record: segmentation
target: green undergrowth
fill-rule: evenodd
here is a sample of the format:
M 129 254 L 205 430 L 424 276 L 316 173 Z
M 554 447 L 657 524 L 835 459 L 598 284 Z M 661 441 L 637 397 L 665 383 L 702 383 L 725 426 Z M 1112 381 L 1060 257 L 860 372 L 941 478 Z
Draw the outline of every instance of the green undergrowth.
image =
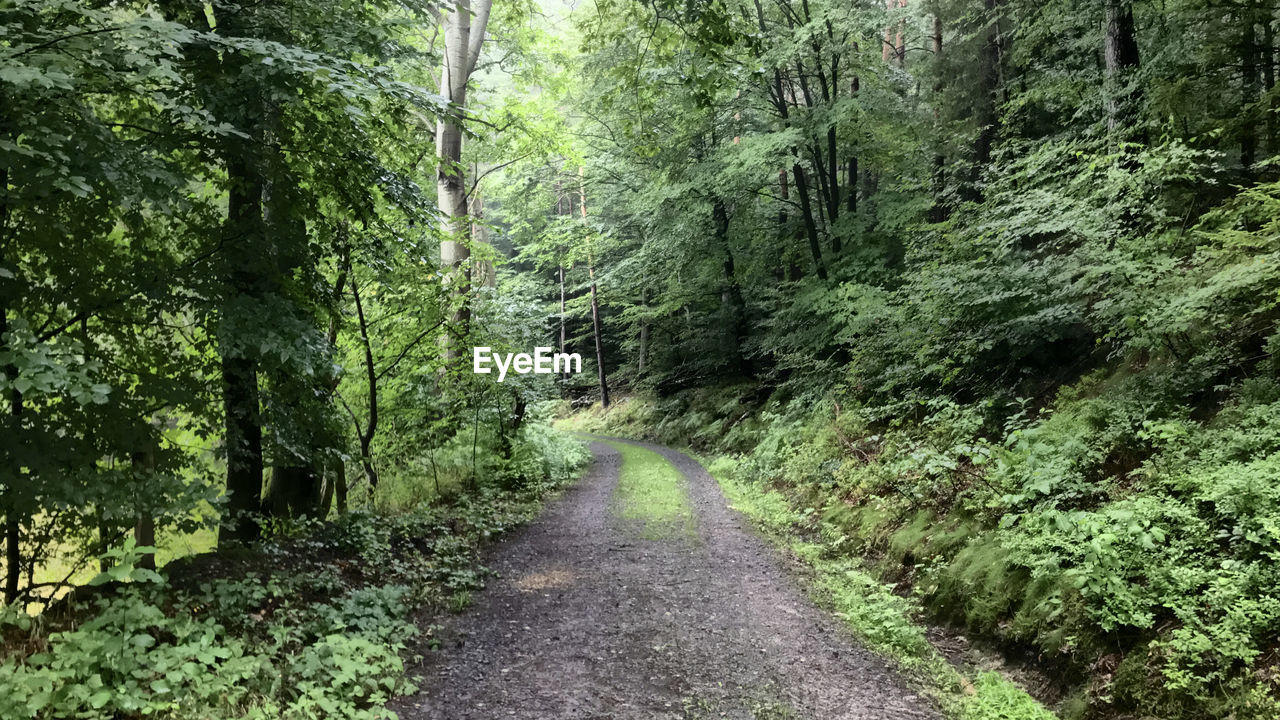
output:
M 404 670 L 416 651 L 434 646 L 429 618 L 437 612 L 462 609 L 487 578 L 478 553 L 487 542 L 536 515 L 545 497 L 574 477 L 590 456 L 580 442 L 560 434 L 555 442 L 553 469 L 517 485 L 497 482 L 393 514 L 359 508 L 330 521 L 273 522 L 269 537 L 259 544 L 180 560 L 157 573 L 137 567 L 138 549 L 116 553 L 100 584 L 79 589 L 72 598 L 34 618 L 13 608 L 0 612 L 0 716 L 7 720 L 165 718 L 173 720 L 391 718 L 385 703 L 414 689 Z
M 839 390 L 776 389 L 771 396 L 748 384 L 688 391 L 661 398 L 639 396 L 576 414 L 568 423 L 579 429 L 687 446 L 715 459 L 716 474 L 745 488 L 769 489 L 756 500 L 762 516 L 784 518 L 824 561 L 845 562 L 935 621 L 955 626 L 1033 661 L 1060 684 L 1056 709 L 1063 718 L 1160 718 L 1164 720 L 1275 720 L 1280 710 L 1280 384 L 1258 376 L 1221 384 L 1208 396 L 1197 365 L 1152 362 L 1087 373 L 1039 405 L 925 396 L 876 406 Z
M 614 510 L 624 520 L 636 524 L 642 536 L 648 539 L 660 539 L 678 534 L 692 535 L 694 527 L 694 518 L 688 498 L 685 479 L 679 470 L 657 452 L 624 442 L 604 441 L 621 453 L 621 465 L 618 484 L 614 496 Z
M 998 673 L 984 671 L 970 680 L 937 652 L 927 639 L 924 627 L 915 620 L 923 613 L 917 600 L 895 594 L 895 586 L 881 581 L 865 571 L 857 561 L 831 553 L 829 546 L 800 537 L 796 532 L 807 524 L 806 512 L 795 509 L 784 495 L 773 489 L 739 479 L 733 471 L 733 461 L 723 458 L 711 463 L 708 471 L 717 479 L 731 506 L 756 522 L 774 543 L 786 549 L 807 568 L 816 599 L 837 614 L 868 648 L 894 660 L 906 671 L 923 682 L 948 715 L 959 720 L 1054 720 L 1054 715 Z

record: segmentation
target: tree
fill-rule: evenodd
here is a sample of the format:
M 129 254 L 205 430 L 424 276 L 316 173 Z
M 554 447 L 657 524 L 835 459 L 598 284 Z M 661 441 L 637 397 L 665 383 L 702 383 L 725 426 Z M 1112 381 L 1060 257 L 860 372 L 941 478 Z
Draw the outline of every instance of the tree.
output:
M 59 552 L 71 567 L 80 567 L 133 531 L 141 538 L 198 526 L 194 510 L 206 503 L 243 511 L 317 512 L 325 469 L 340 452 L 332 401 L 334 344 L 325 331 L 330 292 L 320 275 L 337 229 L 378 209 L 386 217 L 426 219 L 417 188 L 401 173 L 406 123 L 377 118 L 434 117 L 442 104 L 434 95 L 402 81 L 381 61 L 402 51 L 399 26 L 385 23 L 393 4 L 339 1 L 247 7 L 179 3 L 91 5 L 50 0 L 25 0 L 0 13 L 7 42 L 0 65 L 7 102 L 0 112 L 4 174 L 0 246 L 0 387 L 6 400 L 0 503 L 5 522 L 5 589 L 8 599 L 31 598 L 41 589 L 37 571 Z M 265 469 L 274 466 L 270 493 L 287 501 L 261 506 Z M 255 524 L 233 522 L 226 537 L 252 538 Z M 228 461 L 225 467 L 208 459 L 221 446 Z
M 1127 130 L 1134 122 L 1133 111 L 1141 95 L 1134 86 L 1133 71 L 1139 67 L 1139 55 L 1132 9 L 1128 0 L 1108 0 L 1105 7 L 1106 23 L 1104 49 L 1107 89 L 1107 130 L 1113 134 L 1123 129 Z
M 609 390 L 606 376 L 603 340 L 596 276 L 596 253 L 590 234 L 587 241 L 588 245 L 586 250 L 590 287 L 590 304 L 593 334 L 597 363 L 598 384 L 602 408 L 608 408 L 610 404 Z M 585 168 L 579 167 L 579 208 L 583 223 L 587 220 Z
M 450 115 L 441 118 L 436 125 L 436 153 L 439 159 L 437 175 L 437 201 L 442 223 L 441 263 L 453 273 L 456 292 L 462 300 L 446 339 L 446 354 L 451 358 L 459 357 L 456 339 L 465 335 L 469 317 L 466 297 L 470 292 L 470 267 L 464 267 L 470 255 L 468 241 L 472 224 L 469 218 L 465 168 L 462 162 L 463 135 L 460 117 L 465 114 L 468 83 L 481 53 L 493 0 L 476 0 L 473 13 L 472 0 L 457 0 L 456 4 L 442 11 L 440 21 L 443 27 L 443 60 L 440 78 L 440 93 L 450 105 Z

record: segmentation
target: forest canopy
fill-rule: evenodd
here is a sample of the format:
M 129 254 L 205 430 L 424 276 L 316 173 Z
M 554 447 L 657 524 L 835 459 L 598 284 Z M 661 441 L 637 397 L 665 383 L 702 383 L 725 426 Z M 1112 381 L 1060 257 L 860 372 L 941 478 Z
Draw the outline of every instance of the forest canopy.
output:
M 384 561 L 429 527 L 441 558 L 467 555 L 587 462 L 579 443 L 551 422 L 696 446 L 737 482 L 773 489 L 810 514 L 798 522 L 834 556 L 864 558 L 933 617 L 1061 665 L 1072 689 L 1058 710 L 1072 717 L 1274 718 L 1280 705 L 1280 333 L 1280 92 L 1276 91 L 1277 6 L 1265 2 L 1014 0 L 598 0 L 588 3 L 518 0 L 277 0 L 270 2 L 11 0 L 0 2 L 0 490 L 5 628 L 27 622 L 88 582 L 145 585 L 170 560 L 285 544 L 312 531 Z M 448 587 L 433 602 L 465 596 L 475 581 L 459 560 L 331 591 L 373 593 L 385 609 L 413 604 L 385 587 Z M 52 690 L 14 701 L 15 717 L 132 717 L 149 703 Z M 582 374 L 474 374 L 471 348 L 530 354 L 539 346 L 582 356 Z M 49 669 L 29 657 L 38 644 L 1 643 L 0 688 Z M 301 699 L 268 682 L 228 705 L 271 714 Z M 376 633 L 330 651 L 372 654 L 389 675 L 400 658 Z M 253 645 L 234 657 L 281 657 L 307 644 Z M 176 718 L 193 705 L 154 689 L 141 692 Z M 175 623 L 186 601 L 132 600 Z M 362 713 L 394 691 L 350 691 Z

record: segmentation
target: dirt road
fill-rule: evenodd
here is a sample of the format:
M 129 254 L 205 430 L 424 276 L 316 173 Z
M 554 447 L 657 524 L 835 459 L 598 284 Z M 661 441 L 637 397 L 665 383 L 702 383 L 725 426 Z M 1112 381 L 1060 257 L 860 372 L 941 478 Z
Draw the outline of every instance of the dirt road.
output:
M 393 708 L 405 720 L 507 718 L 555 720 L 682 718 L 765 718 L 891 720 L 941 717 L 931 702 L 915 694 L 882 660 L 859 647 L 835 618 L 816 608 L 790 576 L 777 552 L 751 531 L 745 518 L 728 508 L 714 480 L 695 462 L 677 451 L 634 443 L 658 452 L 681 472 L 694 522 L 663 537 L 638 532 L 618 511 L 615 490 L 619 481 L 620 453 L 603 442 L 592 442 L 593 463 L 582 480 L 549 506 L 539 519 L 496 546 L 488 562 L 498 574 L 465 613 L 445 618 L 441 648 L 424 660 L 419 694 L 401 699 Z

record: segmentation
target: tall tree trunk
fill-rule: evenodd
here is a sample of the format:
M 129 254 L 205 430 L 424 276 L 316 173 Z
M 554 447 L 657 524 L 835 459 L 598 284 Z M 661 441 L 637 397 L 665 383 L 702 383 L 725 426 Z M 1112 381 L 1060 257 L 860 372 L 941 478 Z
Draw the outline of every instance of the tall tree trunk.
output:
M 465 169 L 462 164 L 462 129 L 455 115 L 465 110 L 467 86 L 480 52 L 491 6 L 491 0 L 477 0 L 473 9 L 471 0 L 460 0 L 443 15 L 444 35 L 444 48 L 440 87 L 441 94 L 452 106 L 452 113 L 436 122 L 436 148 L 439 164 L 437 175 L 437 203 L 442 225 L 441 262 L 444 269 L 449 273 L 455 296 L 459 298 L 459 306 L 453 318 L 453 327 L 444 334 L 445 358 L 455 362 L 462 354 L 455 339 L 466 335 L 470 321 L 469 297 L 471 280 L 466 266 L 470 253 L 467 243 L 470 228 L 465 187 Z
M 558 268 L 559 289 L 560 301 L 559 328 L 559 348 L 561 353 L 567 353 L 566 304 L 565 268 L 562 261 Z M 567 369 L 562 377 L 567 380 L 568 374 Z
M 330 348 L 336 348 L 342 321 L 342 307 L 346 283 L 351 272 L 351 253 L 346 230 L 344 225 L 338 250 L 339 256 L 338 274 L 331 294 L 333 306 L 327 337 Z M 345 513 L 346 474 L 345 459 L 339 456 L 328 471 L 317 515 L 321 519 L 327 517 L 334 500 L 335 494 L 341 493 L 344 499 L 338 513 Z M 341 380 L 341 374 L 335 373 L 330 381 L 328 391 L 330 403 L 336 396 L 337 388 Z
M 372 461 L 372 445 L 379 423 L 378 379 L 372 352 L 367 323 L 357 281 L 353 278 L 351 283 L 353 297 L 355 302 L 366 371 L 368 402 L 368 417 L 366 425 L 362 431 L 357 424 L 357 433 L 361 448 L 361 464 L 371 488 L 377 488 L 379 477 Z
M 306 220 L 294 210 L 299 204 L 296 181 L 289 170 L 284 150 L 278 143 L 284 108 L 278 107 L 267 111 L 267 150 L 265 156 L 270 171 L 266 173 L 263 196 L 263 225 L 266 236 L 271 238 L 274 250 L 271 287 L 273 302 L 292 307 L 300 316 L 309 313 L 282 286 L 280 279 L 319 272 L 309 241 Z M 318 513 L 323 491 L 323 468 L 312 453 L 278 453 L 271 469 L 261 503 L 264 514 L 283 517 L 313 517 Z M 321 447 L 329 441 L 319 426 L 290 399 L 291 394 L 308 397 L 332 398 L 338 379 L 329 380 L 323 375 L 300 376 L 286 365 L 270 367 L 264 374 L 264 385 L 274 389 L 265 402 L 278 405 L 268 415 L 288 423 L 292 428 L 278 428 L 304 440 L 305 447 Z M 331 316 L 324 336 L 331 349 L 336 341 L 335 317 Z M 319 327 L 310 330 L 318 335 Z
M 986 20 L 988 24 L 980 52 L 979 80 L 976 118 L 979 126 L 979 132 L 975 150 L 975 161 L 980 166 L 988 165 L 997 130 L 996 95 L 999 72 L 998 68 L 999 56 L 997 33 L 995 29 L 995 21 L 991 16 L 997 7 L 997 0 L 984 0 L 984 6 L 987 12 Z
M 814 258 L 820 279 L 826 279 L 826 271 L 822 261 L 817 229 L 814 219 L 808 185 L 804 180 L 803 170 L 798 162 L 793 162 L 792 171 L 796 178 L 797 190 L 800 194 L 804 226 L 809 239 L 810 250 Z M 794 91 L 785 90 L 781 70 L 775 67 L 773 75 L 773 86 L 770 90 L 771 95 L 770 99 L 779 117 L 786 127 L 791 127 L 789 106 L 793 100 Z M 760 0 L 754 0 L 757 17 L 758 26 L 762 34 L 768 33 Z M 785 169 L 782 169 L 784 200 L 786 196 Z M 799 148 L 792 148 L 798 160 Z
M 738 369 L 745 373 L 750 372 L 742 348 L 745 338 L 745 310 L 743 298 L 736 274 L 735 263 L 730 243 L 728 210 L 722 198 L 716 197 L 713 202 L 713 217 L 714 233 L 724 251 L 723 272 L 722 306 L 726 309 L 727 331 L 731 354 L 734 358 Z
M 858 167 L 859 161 L 857 156 L 853 156 L 848 159 L 847 174 L 847 183 L 848 188 L 847 203 L 847 212 L 851 215 L 856 214 L 858 209 Z
M 650 331 L 648 321 L 642 321 L 639 333 L 639 353 L 637 375 L 643 375 L 645 371 Z
M 976 200 L 982 193 L 977 187 L 983 171 L 990 162 L 993 148 L 999 132 L 997 109 L 997 93 L 1000 85 L 1002 54 L 1000 28 L 998 14 L 1001 7 L 1001 0 L 984 0 L 984 15 L 985 28 L 979 55 L 979 77 L 974 116 L 978 129 L 978 135 L 974 145 L 973 196 Z
M 228 347 L 222 349 L 223 402 L 224 406 L 229 521 L 222 526 L 219 539 L 245 542 L 257 540 L 260 530 L 253 516 L 260 512 L 263 483 L 263 438 L 257 361 L 245 341 L 235 339 L 234 334 L 246 332 L 244 328 L 232 325 Z M 261 265 L 252 258 L 261 257 L 259 243 L 263 242 L 262 207 L 263 180 L 259 170 L 245 157 L 251 150 L 243 143 L 237 143 L 226 163 L 230 183 L 227 224 L 233 250 L 229 257 L 230 267 L 227 280 L 232 302 L 239 298 L 260 296 L 262 291 Z M 236 310 L 228 308 L 226 314 L 233 317 Z
M 261 511 L 261 496 L 263 481 L 262 431 L 257 370 L 254 361 L 240 357 L 224 357 L 221 362 L 226 433 L 227 490 L 228 501 L 226 506 L 229 516 L 220 529 L 219 541 L 249 542 L 258 539 L 260 528 L 253 516 Z
M 825 153 L 816 137 L 813 143 L 815 170 L 824 199 L 828 222 L 831 226 L 838 220 L 840 209 L 840 185 L 836 125 L 829 120 L 825 135 L 826 143 Z M 834 84 L 838 68 L 838 60 L 832 60 L 832 77 L 829 81 L 821 61 L 823 52 L 819 41 L 820 35 L 815 33 L 810 36 L 810 45 L 813 51 L 814 63 L 823 105 L 830 108 L 836 89 Z M 803 64 L 797 61 L 798 74 L 807 106 L 814 107 L 814 99 L 809 89 Z M 831 238 L 833 253 L 841 253 L 840 237 L 833 232 Z M 811 17 L 808 0 L 801 0 L 806 22 L 811 22 Z
M 649 321 L 647 317 L 643 317 L 641 321 L 639 332 L 639 343 L 637 369 L 637 375 L 640 376 L 644 374 L 647 362 L 647 356 L 649 341 Z M 647 313 L 648 305 L 648 291 L 646 286 L 641 291 L 641 306 Z
M 323 520 L 328 517 L 332 509 L 338 473 L 345 470 L 344 462 L 340 457 L 326 471 L 319 506 L 317 510 L 316 517 Z
M 829 277 L 823 260 L 817 227 L 813 214 L 810 193 L 805 173 L 800 164 L 796 163 L 792 167 L 792 173 L 794 177 L 796 189 L 800 199 L 802 217 L 812 257 L 815 263 L 816 271 L 820 279 L 825 280 Z
M 156 541 L 154 514 L 149 510 L 144 509 L 138 516 L 135 523 L 134 532 L 135 544 L 140 547 L 155 547 Z M 149 446 L 131 454 L 131 463 L 136 474 L 149 475 L 155 471 L 155 449 Z M 141 556 L 140 566 L 149 569 L 155 569 L 155 552 L 148 552 Z
M 1257 124 L 1255 120 L 1256 112 L 1252 107 L 1258 101 L 1258 43 L 1255 25 L 1256 11 L 1250 7 L 1241 10 L 1241 42 L 1240 46 L 1241 64 L 1241 107 L 1244 114 L 1241 125 L 1240 142 L 1240 157 L 1242 170 L 1246 178 L 1251 176 L 1257 153 Z
M 602 408 L 608 408 L 610 404 L 610 398 L 606 375 L 598 297 L 598 292 L 594 269 L 594 252 L 588 252 L 588 267 L 590 284 L 591 306 L 594 342 L 596 351 L 599 384 Z M 579 195 L 581 216 L 585 222 L 587 216 L 587 210 L 585 202 L 585 168 L 579 167 L 580 191 Z
M 882 61 L 887 64 L 891 58 L 896 58 L 896 49 L 892 25 L 886 24 L 883 32 L 882 53 Z M 895 6 L 895 0 L 885 0 L 885 6 L 887 11 L 891 11 Z
M 823 154 L 818 141 L 816 137 L 812 137 L 810 143 L 810 149 L 813 159 L 819 195 L 817 206 L 819 218 L 824 221 L 817 227 L 828 227 L 823 216 L 830 200 L 824 168 Z M 806 107 L 811 109 L 815 107 L 814 99 L 807 80 L 807 75 L 803 63 L 797 60 L 797 76 Z M 806 181 L 802 197 L 807 194 L 810 187 Z M 813 218 L 812 209 L 804 213 L 811 219 Z M 797 176 L 797 188 L 800 188 L 801 180 Z M 793 89 L 790 94 L 794 95 Z
M 6 569 L 4 595 L 6 604 L 11 603 L 17 598 L 22 569 L 21 534 L 22 515 L 18 507 L 18 500 L 14 486 L 7 489 L 4 532 L 5 542 L 5 563 Z M 10 404 L 10 415 L 14 424 L 14 430 L 20 433 L 24 404 L 22 393 L 15 388 L 11 391 Z M 7 314 L 0 314 L 0 336 L 8 332 Z M 15 485 L 19 478 L 19 468 L 11 467 L 6 470 Z M 17 377 L 17 367 L 11 366 L 5 370 L 10 377 Z
M 470 203 L 470 220 L 471 224 L 470 235 L 474 247 L 488 248 L 489 244 L 490 227 L 484 223 L 484 211 L 485 205 L 483 196 L 477 186 L 473 191 Z M 473 272 L 475 285 L 482 287 L 496 288 L 496 270 L 492 260 L 484 260 L 475 264 Z M 478 165 L 472 169 L 478 179 L 482 172 Z
M 938 107 L 944 85 L 941 65 L 943 58 L 943 23 L 939 10 L 933 13 L 933 31 L 932 36 L 936 77 L 933 87 L 934 103 L 934 124 L 939 137 L 943 137 Z M 933 161 L 932 185 L 933 203 L 929 215 L 930 222 L 940 222 L 945 220 L 948 214 L 945 202 L 945 157 L 940 150 L 935 153 Z
M 1277 121 L 1276 114 L 1280 106 L 1272 92 L 1275 86 L 1275 39 L 1273 21 L 1270 11 L 1265 11 L 1262 17 L 1262 41 L 1261 58 L 1263 74 L 1263 95 L 1268 98 L 1265 125 L 1266 133 L 1267 151 L 1273 155 L 1277 153 Z
M 901 19 L 895 24 L 887 24 L 883 33 L 882 60 L 886 63 L 892 62 L 902 68 L 905 64 L 905 19 Z M 896 8 L 901 9 L 907 7 L 907 0 L 885 0 L 885 9 L 891 13 Z
M 836 129 L 833 124 L 827 131 L 827 169 L 829 189 L 829 203 L 828 212 L 830 221 L 833 226 L 831 236 L 833 254 L 839 255 L 842 251 L 840 236 L 834 229 L 834 225 L 839 215 L 841 203 L 839 177 L 839 168 Z
M 815 142 L 811 149 L 815 171 L 812 176 L 816 180 L 818 193 L 816 200 L 818 228 L 827 230 L 827 234 L 830 235 L 831 223 L 828 217 L 827 210 L 830 200 L 826 178 L 824 155 Z M 837 249 L 833 246 L 833 252 Z
M 598 370 L 598 379 L 601 396 L 601 403 L 603 408 L 608 408 L 610 400 L 605 368 L 605 361 L 603 348 L 597 286 L 595 278 L 593 259 L 589 259 L 588 268 L 589 272 L 594 342 L 596 351 Z
M 335 502 L 337 511 L 339 515 L 346 515 L 348 508 L 348 486 L 345 463 L 339 463 L 335 475 Z
M 246 340 L 234 338 L 246 330 L 236 326 L 234 303 L 240 298 L 257 298 L 262 294 L 264 268 L 254 259 L 262 257 L 260 243 L 264 242 L 262 208 L 263 180 L 259 169 L 246 156 L 251 152 L 247 143 L 236 143 L 226 160 L 229 183 L 227 228 L 232 250 L 228 255 L 229 267 L 227 281 L 231 301 L 224 313 L 233 324 L 221 356 L 227 473 L 228 521 L 222 524 L 219 540 L 249 542 L 258 539 L 260 529 L 254 516 L 260 512 L 263 483 L 263 434 L 257 361 Z
M 847 202 L 847 210 L 850 215 L 856 214 L 858 207 L 858 158 L 855 154 L 848 159 L 846 184 L 848 189 Z M 851 80 L 850 87 L 851 96 L 856 98 L 860 91 L 860 78 L 855 74 Z M 854 43 L 853 47 L 856 55 L 859 48 L 858 44 Z
M 1107 91 L 1106 103 L 1108 132 L 1119 139 L 1124 140 L 1133 126 L 1140 95 L 1132 85 L 1134 81 L 1131 73 L 1139 67 L 1139 54 L 1132 8 L 1130 0 L 1106 0 L 1105 9 L 1104 57 Z
M 777 233 L 780 247 L 786 248 L 785 240 L 788 227 L 788 204 L 790 197 L 787 169 L 779 168 L 779 184 L 780 200 L 777 219 Z M 788 279 L 792 279 L 788 270 L 790 251 L 786 251 L 779 257 L 781 277 Z
M 4 514 L 3 540 L 5 549 L 4 599 L 6 604 L 11 603 L 16 599 L 21 571 L 21 525 L 16 487 L 20 481 L 18 463 L 6 463 L 2 470 L 6 488 L 0 495 L 0 509 Z M 4 193 L 4 201 L 0 203 L 0 251 L 8 247 L 9 224 L 9 206 L 7 200 L 9 176 L 9 167 L 0 167 L 0 188 Z M 11 392 L 9 413 L 12 424 L 11 431 L 21 442 L 21 422 L 23 406 L 23 395 L 14 387 Z M 6 336 L 9 331 L 9 310 L 7 305 L 0 305 L 0 349 L 7 346 Z M 16 380 L 19 372 L 16 365 L 10 364 L 3 369 L 11 382 Z M 4 137 L 10 137 L 8 122 L 4 122 Z
M 228 119 L 242 134 L 228 137 L 220 149 L 227 173 L 227 213 L 224 224 L 223 277 L 225 300 L 222 310 L 220 358 L 225 429 L 227 514 L 219 530 L 219 541 L 249 542 L 258 539 L 261 530 L 255 516 L 260 512 L 263 483 L 262 425 L 256 342 L 244 337 L 248 332 L 242 317 L 244 301 L 259 302 L 271 283 L 269 233 L 265 232 L 263 200 L 265 185 L 262 151 L 265 138 L 263 97 L 258 86 L 241 86 L 241 99 L 224 109 Z M 212 86 L 243 75 L 246 58 L 234 52 L 220 57 L 202 46 L 196 60 L 213 73 L 203 81 Z M 217 28 L 230 36 L 253 35 L 248 13 L 214 10 Z M 205 11 L 187 9 L 191 22 L 211 32 Z M 221 101 L 212 97 L 209 102 L 217 107 Z
M 905 33 L 906 19 L 900 19 L 898 24 L 894 54 L 896 63 L 900 69 L 905 67 Z M 904 10 L 907 6 L 907 0 L 898 0 L 897 7 Z
M 12 603 L 17 597 L 21 575 L 22 561 L 20 546 L 21 534 L 21 524 L 19 516 L 15 510 L 10 509 L 5 515 L 5 546 L 6 572 L 4 594 L 6 604 Z
M 567 353 L 567 316 L 566 307 L 567 303 L 564 258 L 565 250 L 563 246 L 558 249 L 558 273 L 560 306 L 559 319 L 559 349 L 562 354 Z M 557 217 L 572 215 L 572 207 L 568 198 L 563 196 L 561 182 L 557 179 L 556 188 L 556 208 L 555 213 Z M 567 381 L 569 377 L 568 367 L 566 362 L 566 368 L 561 377 L 561 381 Z

